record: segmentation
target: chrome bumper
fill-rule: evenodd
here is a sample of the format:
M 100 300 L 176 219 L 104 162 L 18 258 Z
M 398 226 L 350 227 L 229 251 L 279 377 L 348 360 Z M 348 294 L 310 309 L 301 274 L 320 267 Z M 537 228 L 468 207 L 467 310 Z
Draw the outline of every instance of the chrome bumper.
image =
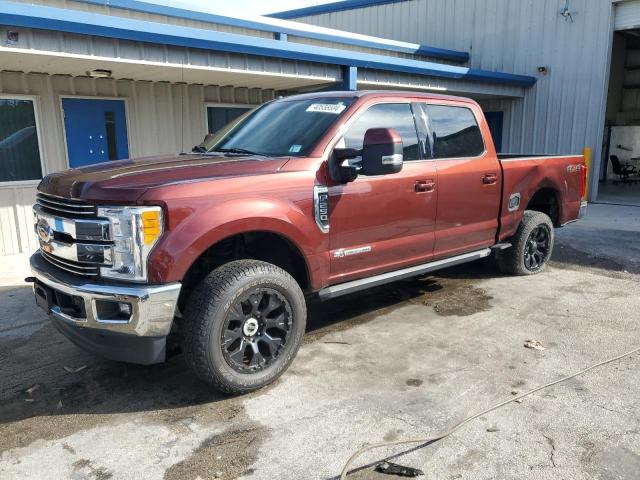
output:
M 84 306 L 85 317 L 79 318 L 65 313 L 61 307 L 53 302 L 43 305 L 39 303 L 48 313 L 57 320 L 80 328 L 95 329 L 141 337 L 162 337 L 168 335 L 173 321 L 181 286 L 179 282 L 157 286 L 143 285 L 126 285 L 111 283 L 89 283 L 74 275 L 70 275 L 57 269 L 41 257 L 40 253 L 35 253 L 30 260 L 31 270 L 35 278 L 34 292 L 39 283 L 54 292 L 60 292 L 71 297 L 80 298 Z M 131 304 L 131 314 L 128 320 L 114 320 L 99 318 L 96 301 L 119 302 Z
M 586 201 L 582 201 L 580 207 L 578 218 L 579 219 L 581 219 L 585 217 L 586 215 L 588 202 Z

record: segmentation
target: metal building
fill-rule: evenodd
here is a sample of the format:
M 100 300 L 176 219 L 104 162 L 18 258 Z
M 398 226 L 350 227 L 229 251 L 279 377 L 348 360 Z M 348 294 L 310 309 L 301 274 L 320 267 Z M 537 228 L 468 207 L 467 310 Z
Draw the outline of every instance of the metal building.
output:
M 640 25 L 640 2 L 600 0 L 353 0 L 265 17 L 228 17 L 206 8 L 190 9 L 166 1 L 118 0 L 0 0 L 0 256 L 35 250 L 31 211 L 37 184 L 43 175 L 63 169 L 121 158 L 188 151 L 205 136 L 247 109 L 280 95 L 320 89 L 416 89 L 472 96 L 483 104 L 498 148 L 504 151 L 575 153 L 590 145 L 594 150 L 594 171 L 599 171 L 605 124 L 606 93 L 614 27 L 634 32 L 633 27 Z M 615 39 L 622 74 L 611 78 L 620 89 L 608 97 L 613 121 L 635 122 L 633 112 L 627 107 L 635 77 L 627 67 L 635 45 L 629 36 Z M 593 176 L 592 195 L 597 194 L 597 175 Z
M 282 94 L 319 89 L 386 88 L 390 83 L 490 97 L 523 97 L 525 89 L 536 81 L 533 77 L 466 68 L 467 52 L 355 34 L 288 21 L 258 17 L 231 18 L 208 10 L 190 10 L 167 3 L 152 3 L 136 0 L 44 0 L 38 1 L 0 0 L 0 256 L 35 250 L 31 209 L 40 177 L 51 172 L 120 158 L 186 151 L 246 109 Z M 356 74 L 362 77 L 356 85 Z
M 472 94 L 500 125 L 497 142 L 505 153 L 578 153 L 588 146 L 593 152 L 589 200 L 596 200 L 640 204 L 640 182 L 620 184 L 609 156 L 617 156 L 622 164 L 640 171 L 640 86 L 640 0 L 352 0 L 273 14 L 276 18 L 292 19 L 309 24 L 469 52 L 469 67 L 534 76 L 537 80 L 535 85 L 524 89 L 524 96 L 486 99 Z M 359 80 L 366 80 L 365 75 L 359 75 Z

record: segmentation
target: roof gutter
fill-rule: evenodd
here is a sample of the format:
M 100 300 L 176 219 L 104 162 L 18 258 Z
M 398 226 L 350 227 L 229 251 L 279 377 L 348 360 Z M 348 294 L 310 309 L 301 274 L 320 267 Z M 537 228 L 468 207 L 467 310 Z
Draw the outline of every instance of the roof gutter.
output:
M 457 66 L 337 49 L 221 32 L 159 23 L 65 9 L 0 0 L 0 24 L 28 28 L 43 29 L 110 38 L 170 45 L 182 47 L 221 51 L 336 65 L 357 67 L 455 79 L 465 79 L 519 86 L 532 86 L 536 81 L 535 77 L 473 69 Z
M 375 49 L 419 55 L 456 62 L 465 62 L 469 60 L 469 54 L 465 52 L 376 37 L 322 27 L 287 21 L 281 19 L 256 16 L 252 18 L 248 16 L 237 18 L 224 15 L 205 10 L 191 10 L 174 6 L 161 0 L 157 0 L 153 3 L 139 0 L 75 0 L 83 3 L 159 15 L 204 22 L 214 23 L 227 26 L 251 29 L 279 34 L 283 34 L 324 41 Z

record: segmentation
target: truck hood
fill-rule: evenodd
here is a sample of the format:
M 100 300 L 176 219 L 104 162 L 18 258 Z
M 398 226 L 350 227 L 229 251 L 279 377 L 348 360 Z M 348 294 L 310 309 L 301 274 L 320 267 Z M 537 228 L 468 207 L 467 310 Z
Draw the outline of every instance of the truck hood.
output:
M 203 180 L 213 180 L 226 177 L 247 176 L 259 175 L 277 172 L 290 158 L 282 157 L 271 158 L 259 156 L 218 156 L 190 154 L 185 155 L 157 156 L 108 162 L 80 168 L 71 169 L 48 175 L 40 183 L 37 189 L 41 192 L 66 198 L 123 203 L 135 202 L 148 189 L 164 185 Z

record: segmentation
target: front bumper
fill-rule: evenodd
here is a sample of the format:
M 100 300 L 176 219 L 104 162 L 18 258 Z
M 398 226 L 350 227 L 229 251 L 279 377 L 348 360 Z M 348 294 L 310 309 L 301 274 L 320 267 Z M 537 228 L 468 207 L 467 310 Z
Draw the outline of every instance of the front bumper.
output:
M 81 277 L 62 272 L 43 259 L 40 253 L 35 253 L 30 260 L 37 303 L 50 315 L 56 326 L 60 331 L 81 347 L 109 358 L 137 363 L 156 363 L 164 359 L 164 341 L 170 330 L 174 317 L 181 286 L 179 282 L 162 285 L 127 285 L 111 283 L 90 283 Z M 130 305 L 131 315 L 126 319 L 100 318 L 102 305 L 120 302 Z M 137 356 L 135 352 L 137 346 L 143 347 Z M 72 304 L 74 308 L 65 308 Z

